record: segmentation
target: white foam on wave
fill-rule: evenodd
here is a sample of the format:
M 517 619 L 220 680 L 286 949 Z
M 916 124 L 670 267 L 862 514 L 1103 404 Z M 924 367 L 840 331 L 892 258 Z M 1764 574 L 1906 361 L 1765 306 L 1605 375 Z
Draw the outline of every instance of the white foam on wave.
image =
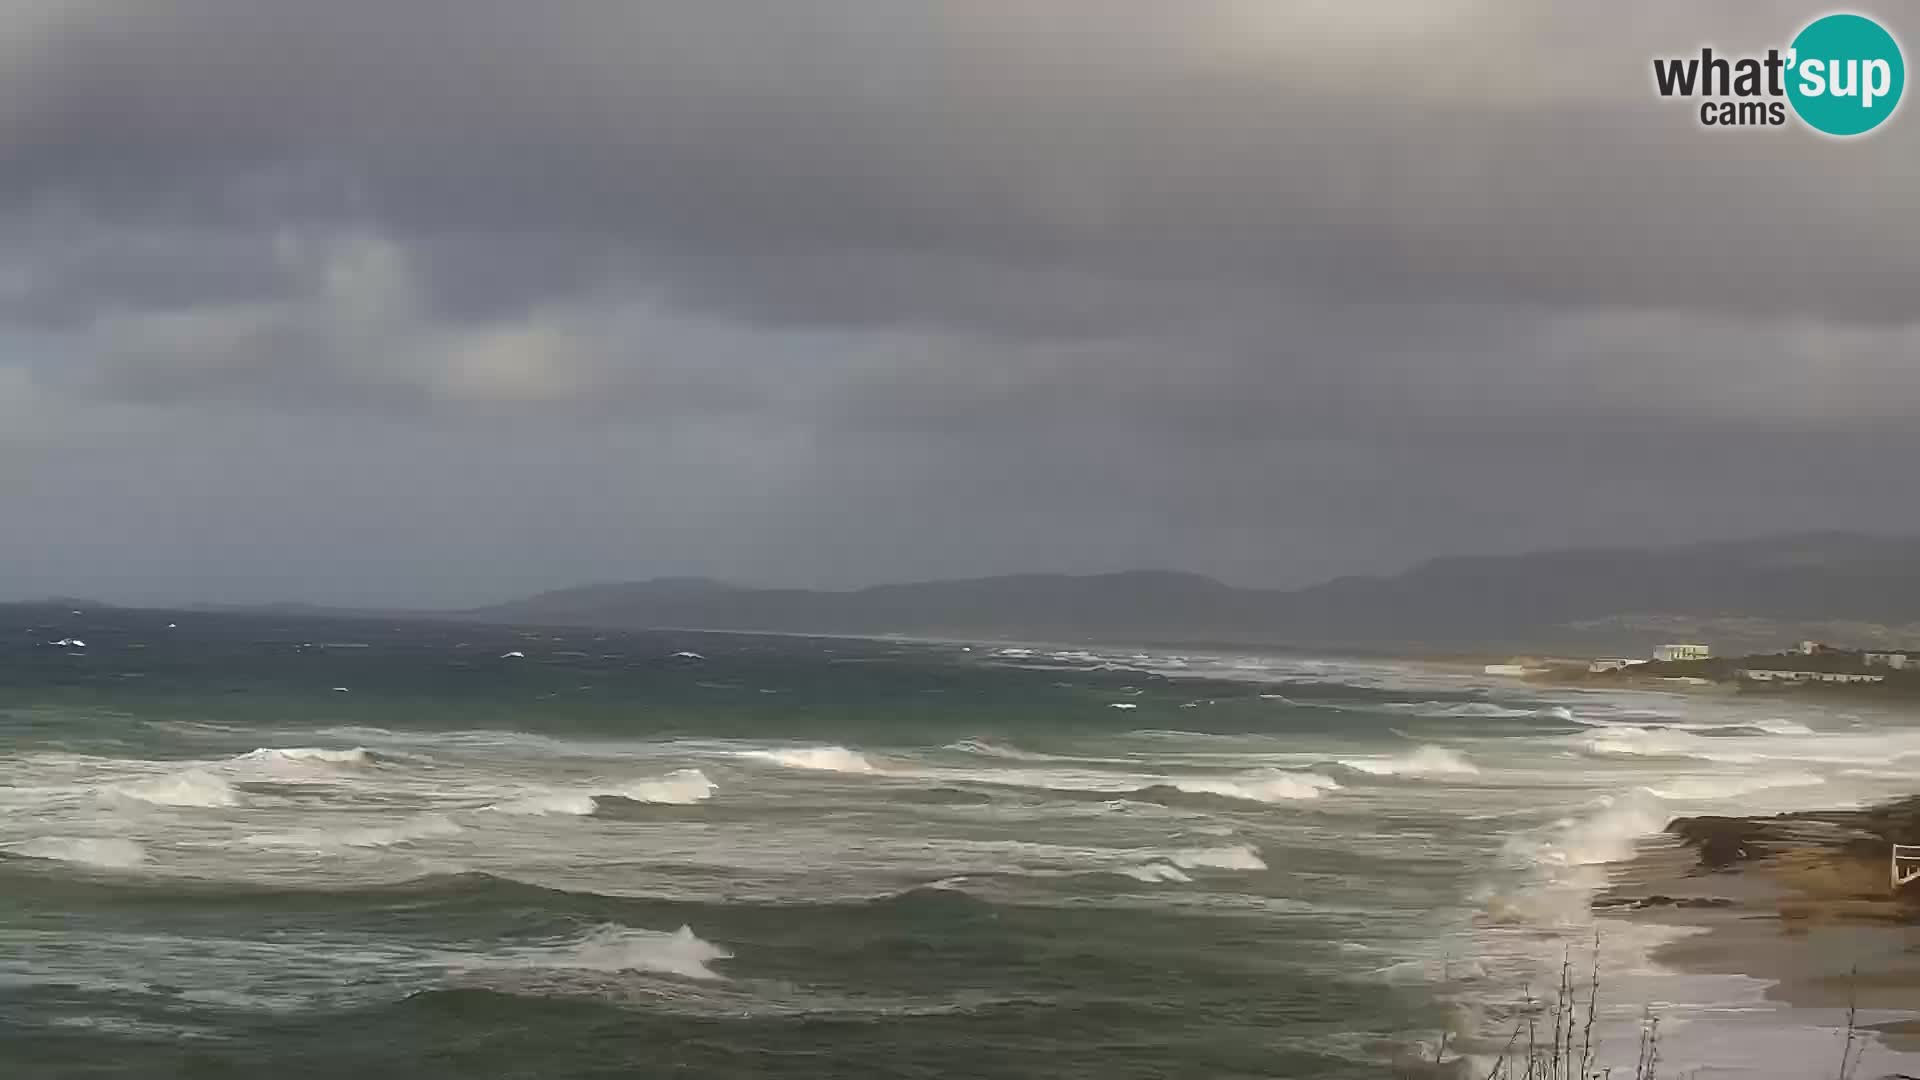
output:
M 1204 868 L 1252 871 L 1268 869 L 1268 865 L 1261 857 L 1257 849 L 1248 844 L 1219 847 L 1180 849 L 1168 853 L 1166 857 L 1169 862 L 1183 869 Z
M 880 771 L 865 755 L 841 746 L 820 746 L 800 748 L 742 751 L 739 756 L 773 763 L 788 768 L 859 774 L 872 774 Z
M 1069 760 L 1050 755 L 1026 751 L 986 739 L 970 738 L 960 740 L 948 745 L 946 749 L 1002 759 L 1030 761 Z
M 1145 883 L 1184 883 L 1193 881 L 1191 876 L 1171 864 L 1162 862 L 1151 862 L 1142 864 L 1125 866 L 1115 868 L 1115 872 Z
M 1315 799 L 1326 792 L 1340 789 L 1339 783 L 1330 777 L 1315 773 L 1288 772 L 1275 769 L 1268 769 L 1231 778 L 1184 777 L 1167 781 L 1171 786 L 1182 791 L 1266 803 Z
M 293 747 L 289 748 L 259 748 L 231 759 L 233 763 L 283 771 L 311 771 L 317 768 L 363 767 L 375 764 L 375 759 L 371 751 L 363 747 L 340 749 L 313 747 Z
M 441 813 L 424 813 L 395 824 L 331 830 L 310 829 L 284 833 L 255 835 L 247 838 L 247 842 L 261 847 L 292 848 L 325 852 L 338 852 L 344 849 L 382 848 L 428 839 L 449 837 L 466 831 L 456 822 Z
M 463 832 L 462 827 L 443 814 L 427 813 L 397 825 L 350 830 L 337 835 L 338 842 L 350 847 L 381 847 L 410 842 L 416 840 L 451 836 Z
M 12 848 L 13 853 L 31 857 L 83 864 L 110 869 L 127 869 L 146 863 L 147 853 L 137 842 L 116 838 L 51 836 L 32 839 Z
M 1726 750 L 1724 741 L 1674 729 L 1621 726 L 1600 729 L 1579 739 L 1576 745 L 1585 755 L 1602 758 L 1647 758 L 1694 759 L 1732 763 L 1743 763 L 1755 760 L 1755 754 Z
M 1785 718 L 1769 718 L 1752 723 L 1751 726 L 1772 735 L 1815 735 L 1814 730 L 1803 723 Z
M 623 786 L 585 790 L 551 791 L 491 805 L 487 809 L 508 814 L 589 816 L 597 811 L 597 797 L 614 797 L 655 804 L 687 805 L 707 800 L 718 786 L 699 769 L 680 769 L 658 778 L 637 781 Z
M 1480 701 L 1454 702 L 1427 700 L 1415 702 L 1393 702 L 1362 706 L 1339 706 L 1357 711 L 1381 711 L 1404 712 L 1417 716 L 1444 719 L 1481 718 L 1502 719 L 1546 718 L 1578 723 L 1571 711 L 1562 705 L 1537 709 L 1521 708 Z
M 1655 795 L 1643 789 L 1625 796 L 1602 796 L 1591 804 L 1592 812 L 1585 817 L 1560 819 L 1554 823 L 1548 837 L 1513 837 L 1507 844 L 1508 852 L 1519 854 L 1536 863 L 1558 867 L 1592 866 L 1631 859 L 1639 839 L 1659 833 L 1671 816 Z
M 680 769 L 657 779 L 640 781 L 607 793 L 635 801 L 665 804 L 687 805 L 708 799 L 718 786 L 699 769 Z
M 1813 786 L 1827 783 L 1824 777 L 1808 772 L 1783 772 L 1755 776 L 1701 777 L 1679 778 L 1648 786 L 1644 789 L 1658 798 L 1680 801 L 1708 801 L 1731 798 L 1779 788 Z
M 685 925 L 670 933 L 606 923 L 592 928 L 571 939 L 542 946 L 504 950 L 484 958 L 479 966 L 524 968 L 539 970 L 569 969 L 611 973 L 646 972 L 703 980 L 721 980 L 725 977 L 711 968 L 711 962 L 732 958 L 730 949 L 701 938 Z
M 1353 770 L 1377 776 L 1399 776 L 1423 778 L 1476 775 L 1480 770 L 1461 752 L 1434 745 L 1424 745 L 1408 753 L 1389 758 L 1341 759 L 1339 764 Z
M 554 815 L 589 816 L 597 810 L 597 804 L 593 795 L 586 792 L 555 792 L 547 794 L 527 797 L 491 805 L 487 809 L 502 813 L 527 816 Z
M 242 800 L 232 785 L 219 776 L 201 769 L 192 770 L 114 788 L 113 794 L 154 805 L 176 807 L 224 808 L 239 806 Z

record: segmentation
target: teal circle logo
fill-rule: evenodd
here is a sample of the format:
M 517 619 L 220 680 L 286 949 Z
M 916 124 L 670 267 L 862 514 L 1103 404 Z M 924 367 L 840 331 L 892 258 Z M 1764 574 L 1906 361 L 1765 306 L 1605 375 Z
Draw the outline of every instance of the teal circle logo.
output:
M 1801 30 L 1792 43 L 1787 94 L 1796 113 L 1808 125 L 1825 134 L 1844 137 L 1867 133 L 1883 123 L 1896 110 L 1904 88 L 1904 60 L 1897 42 L 1878 22 L 1856 14 L 1831 14 L 1816 20 Z

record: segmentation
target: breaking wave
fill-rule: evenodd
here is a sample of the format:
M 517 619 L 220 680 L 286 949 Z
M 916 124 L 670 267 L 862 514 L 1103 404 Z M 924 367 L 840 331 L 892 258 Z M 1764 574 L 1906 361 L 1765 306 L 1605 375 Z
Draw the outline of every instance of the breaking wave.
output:
M 1716 741 L 1693 733 L 1673 729 L 1622 726 L 1598 730 L 1580 739 L 1577 744 L 1580 751 L 1589 756 L 1603 758 L 1686 758 L 1734 763 L 1753 761 L 1753 754 L 1726 753 Z
M 680 769 L 656 779 L 638 781 L 619 788 L 550 792 L 492 805 L 488 809 L 504 813 L 523 815 L 558 815 L 587 816 L 596 812 L 599 798 L 607 797 L 654 804 L 687 805 L 706 800 L 718 786 L 699 769 Z
M 593 794 L 582 792 L 557 792 L 548 794 L 528 797 L 492 805 L 486 808 L 501 813 L 532 816 L 552 815 L 589 816 L 597 810 L 597 804 Z
M 375 764 L 377 760 L 373 752 L 363 747 L 347 749 L 335 749 L 312 747 L 294 747 L 290 748 L 259 748 L 232 759 L 233 763 L 273 769 L 311 770 L 316 767 L 363 767 Z
M 42 837 L 27 841 L 12 848 L 14 854 L 43 859 L 55 860 L 112 869 L 129 869 L 140 865 L 147 861 L 147 853 L 137 842 L 115 838 L 68 837 Z
M 720 980 L 725 977 L 711 968 L 712 962 L 734 956 L 728 948 L 701 938 L 685 925 L 670 933 L 603 923 L 574 937 L 548 945 L 503 950 L 479 961 L 477 966 L 522 968 L 538 970 L 570 969 L 612 973 L 645 972 L 705 980 Z
M 227 780 L 203 770 L 196 769 L 116 788 L 114 794 L 157 806 L 219 808 L 241 805 L 239 794 Z
M 1183 792 L 1266 803 L 1314 799 L 1326 792 L 1340 789 L 1339 783 L 1330 777 L 1315 773 L 1299 773 L 1267 769 L 1233 778 L 1181 778 L 1169 780 L 1166 785 Z
M 337 842 L 350 847 L 383 847 L 423 839 L 451 836 L 463 832 L 463 828 L 443 814 L 429 813 L 398 825 L 351 830 L 336 835 Z
M 1787 772 L 1768 775 L 1745 777 L 1721 777 L 1681 778 L 1644 788 L 1651 794 L 1659 798 L 1681 801 L 1705 801 L 1735 797 L 1778 788 L 1813 786 L 1826 783 L 1823 777 L 1808 772 Z
M 403 844 L 415 841 L 453 836 L 465 831 L 458 823 L 441 813 L 425 813 L 394 825 L 335 830 L 314 829 L 278 834 L 257 835 L 248 838 L 248 842 L 263 847 L 332 851 L 360 848 L 379 848 Z
M 880 770 L 861 753 L 841 746 L 821 746 L 792 749 L 741 751 L 740 756 L 773 763 L 788 768 L 860 774 L 871 774 Z
M 1589 866 L 1622 861 L 1632 857 L 1638 839 L 1661 832 L 1670 816 L 1649 791 L 1621 797 L 1603 796 L 1593 802 L 1594 812 L 1587 817 L 1559 819 L 1546 837 L 1516 837 L 1508 842 L 1508 850 L 1536 863 L 1557 867 Z
M 1385 759 L 1341 759 L 1338 764 L 1349 769 L 1375 776 L 1435 777 L 1476 775 L 1480 770 L 1460 752 L 1433 745 L 1425 745 L 1405 754 Z
M 1209 848 L 1181 849 L 1170 852 L 1166 857 L 1174 866 L 1184 869 L 1203 868 L 1256 871 L 1268 869 L 1268 865 L 1261 857 L 1257 849 L 1248 844 Z
M 1384 711 L 1403 712 L 1422 717 L 1449 719 L 1477 718 L 1482 719 L 1546 719 L 1575 724 L 1582 723 L 1567 706 L 1556 705 L 1533 709 L 1507 706 L 1481 701 L 1453 702 L 1433 700 L 1414 702 L 1388 702 L 1369 707 Z
M 658 779 L 641 781 L 616 790 L 603 793 L 641 802 L 684 805 L 706 800 L 718 786 L 699 769 L 680 769 Z
M 1142 864 L 1119 867 L 1113 872 L 1146 883 L 1184 883 L 1193 881 L 1191 876 L 1170 863 L 1150 862 Z

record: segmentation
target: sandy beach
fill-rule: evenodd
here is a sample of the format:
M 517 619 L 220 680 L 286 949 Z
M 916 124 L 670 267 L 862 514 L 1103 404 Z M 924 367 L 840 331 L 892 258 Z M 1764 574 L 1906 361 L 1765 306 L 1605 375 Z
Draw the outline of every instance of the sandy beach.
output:
M 1748 976 L 1773 982 L 1767 997 L 1796 1008 L 1843 1011 L 1852 1006 L 1876 1018 L 1860 1025 L 1891 1051 L 1920 1054 L 1920 888 L 1893 889 L 1888 866 L 1890 844 L 1920 842 L 1920 797 L 1873 809 L 1824 811 L 1755 818 L 1704 817 L 1675 819 L 1663 834 L 1643 841 L 1634 859 L 1616 868 L 1610 888 L 1594 900 L 1595 909 L 1613 916 L 1704 930 L 1664 946 L 1655 955 L 1656 961 L 1681 971 Z M 1861 1076 L 1900 1075 L 1868 1067 Z

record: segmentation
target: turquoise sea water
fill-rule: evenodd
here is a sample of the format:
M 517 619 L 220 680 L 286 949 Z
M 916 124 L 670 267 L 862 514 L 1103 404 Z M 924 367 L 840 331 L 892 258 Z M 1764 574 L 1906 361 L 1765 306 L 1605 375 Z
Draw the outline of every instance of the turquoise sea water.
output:
M 1496 1035 L 1521 987 L 1593 927 L 1584 902 L 1600 866 L 1676 811 L 1827 805 L 1909 786 L 1920 743 L 1895 717 L 1795 714 L 1657 695 L 1575 695 L 1392 664 L 1211 654 L 889 643 L 708 634 L 551 631 L 223 615 L 12 609 L 0 653 L 0 1076 L 517 1076 L 916 1077 L 1379 1076 L 1447 1028 L 1469 1054 Z M 1668 977 L 1646 961 L 1643 930 L 1610 937 L 1623 978 L 1660 982 L 1707 1027 L 1741 988 Z

